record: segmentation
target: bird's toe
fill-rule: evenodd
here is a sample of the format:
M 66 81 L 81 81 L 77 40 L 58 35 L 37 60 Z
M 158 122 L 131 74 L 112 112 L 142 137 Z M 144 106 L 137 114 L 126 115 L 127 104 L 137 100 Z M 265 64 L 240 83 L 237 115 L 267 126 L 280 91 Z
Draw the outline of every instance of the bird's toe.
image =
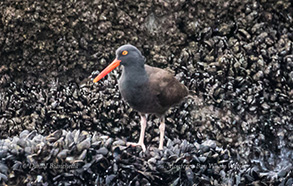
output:
M 137 146 L 141 146 L 141 147 L 144 153 L 146 150 L 146 148 L 144 144 L 142 143 L 141 143 L 127 142 L 126 144 L 127 146 L 131 146 L 136 147 Z

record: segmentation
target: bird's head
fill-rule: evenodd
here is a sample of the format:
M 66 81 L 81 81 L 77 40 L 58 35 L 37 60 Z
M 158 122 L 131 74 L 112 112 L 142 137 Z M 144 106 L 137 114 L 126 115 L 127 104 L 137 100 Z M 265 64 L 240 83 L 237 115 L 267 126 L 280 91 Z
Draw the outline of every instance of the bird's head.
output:
M 116 50 L 116 56 L 115 60 L 102 71 L 93 81 L 95 83 L 97 82 L 109 73 L 114 69 L 120 65 L 120 64 L 126 67 L 126 68 L 130 66 L 143 66 L 144 64 L 145 59 L 143 55 L 141 53 L 135 46 L 128 44 L 127 44 L 120 47 Z

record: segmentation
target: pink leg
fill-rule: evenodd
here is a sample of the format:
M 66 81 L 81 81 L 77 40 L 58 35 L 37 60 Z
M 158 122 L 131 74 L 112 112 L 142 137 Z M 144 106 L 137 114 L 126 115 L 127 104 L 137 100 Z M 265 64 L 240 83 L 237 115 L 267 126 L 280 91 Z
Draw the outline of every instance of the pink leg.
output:
M 160 132 L 160 137 L 159 146 L 159 150 L 163 150 L 163 143 L 164 139 L 165 125 L 165 120 L 162 116 L 159 128 Z
M 129 142 L 125 145 L 130 146 L 128 145 L 135 146 L 141 146 L 143 151 L 145 152 L 146 150 L 146 146 L 145 148 L 144 141 L 145 131 L 147 123 L 147 115 L 145 114 L 141 114 L 141 130 L 139 139 L 138 143 L 135 143 Z

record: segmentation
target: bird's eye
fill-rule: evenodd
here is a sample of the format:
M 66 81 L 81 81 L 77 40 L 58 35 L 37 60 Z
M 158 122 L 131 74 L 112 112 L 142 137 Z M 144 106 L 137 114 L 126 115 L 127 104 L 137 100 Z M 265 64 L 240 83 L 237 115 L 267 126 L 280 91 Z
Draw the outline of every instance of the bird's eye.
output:
M 124 50 L 122 53 L 122 55 L 127 55 L 128 53 L 128 51 Z

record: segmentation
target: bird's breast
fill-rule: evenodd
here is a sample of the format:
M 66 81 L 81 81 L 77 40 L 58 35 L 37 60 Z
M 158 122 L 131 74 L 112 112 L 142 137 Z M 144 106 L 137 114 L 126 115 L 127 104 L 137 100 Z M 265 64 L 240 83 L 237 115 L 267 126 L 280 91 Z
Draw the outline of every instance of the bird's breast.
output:
M 119 79 L 118 84 L 120 92 L 122 97 L 130 106 L 131 107 L 139 112 L 144 113 L 155 113 L 155 114 L 163 112 L 162 108 L 158 101 L 156 91 L 153 91 L 150 86 L 149 76 L 148 75 L 144 69 L 139 71 L 140 70 L 125 71 L 128 69 L 123 69 L 121 77 Z
M 119 80 L 119 88 L 121 95 L 126 102 L 134 109 L 140 112 L 145 113 L 151 113 L 155 109 L 152 107 L 157 107 L 156 102 L 149 89 L 148 86 L 147 82 L 145 83 L 134 83 L 130 81 L 124 80 L 125 81 Z
M 142 96 L 147 93 L 147 89 L 142 85 L 135 85 L 129 82 L 125 81 L 124 81 L 119 84 L 119 89 L 122 96 L 125 101 L 129 103 L 129 105 L 133 107 L 137 107 L 146 103 L 143 103 L 147 101 L 145 97 L 146 96 Z

